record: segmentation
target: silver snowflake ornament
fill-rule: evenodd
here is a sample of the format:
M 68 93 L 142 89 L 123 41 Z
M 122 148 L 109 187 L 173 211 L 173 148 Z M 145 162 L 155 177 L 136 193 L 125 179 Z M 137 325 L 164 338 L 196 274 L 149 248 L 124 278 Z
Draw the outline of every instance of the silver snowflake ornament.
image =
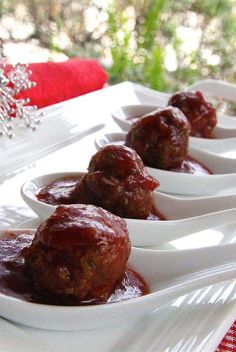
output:
M 18 64 L 7 69 L 6 68 L 6 62 L 4 54 L 4 49 L 3 40 L 0 39 L 0 135 L 5 135 L 11 138 L 14 136 L 13 131 L 14 123 L 20 119 L 26 127 L 32 130 L 36 130 L 41 120 L 42 115 L 35 106 L 27 105 L 30 103 L 30 99 L 18 99 L 16 96 L 22 91 L 26 90 L 35 86 L 35 82 L 30 81 L 29 77 L 31 73 L 26 64 Z

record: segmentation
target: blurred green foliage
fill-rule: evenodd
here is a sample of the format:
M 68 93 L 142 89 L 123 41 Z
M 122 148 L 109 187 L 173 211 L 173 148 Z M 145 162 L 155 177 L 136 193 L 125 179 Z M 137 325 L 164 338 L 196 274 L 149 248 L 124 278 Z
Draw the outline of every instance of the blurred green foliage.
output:
M 72 0 L 17 0 L 13 2 L 8 0 L 0 0 L 0 16 L 3 17 L 10 14 L 16 18 L 19 14 L 17 5 L 24 6 L 26 16 L 23 20 L 31 21 L 35 29 L 26 40 L 37 39 L 40 45 L 64 53 L 68 56 L 93 57 L 100 59 L 109 74 L 111 84 L 126 80 L 137 82 L 158 90 L 165 90 L 174 91 L 190 84 L 199 79 L 209 77 L 224 79 L 236 83 L 236 0 L 216 0 L 212 1 L 194 0 L 183 0 L 179 1 L 169 0 L 111 0 L 107 1 L 91 0 L 76 1 Z M 60 37 L 67 38 L 66 44 Z M 11 41 L 15 39 L 10 36 Z
M 164 90 L 166 87 L 164 75 L 164 50 L 158 42 L 157 38 L 160 22 L 160 18 L 165 4 L 165 0 L 156 0 L 149 6 L 145 6 L 145 1 L 139 15 L 141 17 L 137 18 L 132 32 L 129 27 L 130 18 L 125 13 L 125 9 L 117 9 L 115 0 L 108 10 L 108 26 L 107 33 L 110 40 L 110 44 L 112 60 L 112 66 L 108 69 L 110 76 L 110 81 L 115 82 L 125 80 L 129 80 L 146 84 L 155 89 Z

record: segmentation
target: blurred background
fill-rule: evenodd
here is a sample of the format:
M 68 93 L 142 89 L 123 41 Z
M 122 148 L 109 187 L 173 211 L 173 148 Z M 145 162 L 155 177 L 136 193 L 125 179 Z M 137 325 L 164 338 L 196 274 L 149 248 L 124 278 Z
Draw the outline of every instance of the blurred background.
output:
M 184 87 L 201 78 L 219 78 L 232 82 L 236 82 L 236 0 L 213 0 L 209 1 L 197 0 L 141 0 L 137 1 L 127 0 L 104 1 L 100 0 L 13 0 L 0 0 L 0 35 L 6 42 L 5 53 L 11 63 L 24 62 L 62 61 L 70 57 L 90 57 L 97 58 L 110 75 L 109 83 L 113 84 L 126 80 L 137 82 L 158 90 L 175 91 Z

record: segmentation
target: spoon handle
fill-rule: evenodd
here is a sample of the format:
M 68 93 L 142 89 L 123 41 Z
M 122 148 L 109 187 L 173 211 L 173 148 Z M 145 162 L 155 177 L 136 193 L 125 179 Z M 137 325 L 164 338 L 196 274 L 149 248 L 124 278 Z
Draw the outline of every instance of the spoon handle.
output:
M 213 170 L 214 176 L 214 177 L 219 174 L 224 176 L 229 174 L 236 173 L 236 159 L 232 158 L 227 158 L 205 150 L 201 150 L 200 151 L 198 147 L 190 147 L 189 150 L 189 154 L 195 159 L 199 161 L 204 165 L 207 165 L 212 172 Z M 236 128 L 235 130 L 235 137 L 236 135 Z
M 229 209 L 209 214 L 206 214 L 192 218 L 179 220 L 167 221 L 140 221 L 129 219 L 126 220 L 129 232 L 133 245 L 138 246 L 155 246 L 189 235 L 193 233 L 202 231 L 207 229 L 216 227 L 225 224 L 236 222 L 236 208 L 232 209 Z
M 228 127 L 228 128 L 220 126 L 216 126 L 214 129 L 214 137 L 217 138 L 222 139 L 236 137 L 236 128 Z
M 190 137 L 190 147 L 196 147 L 200 149 L 206 150 L 217 154 L 225 153 L 231 151 L 236 150 L 236 138 L 218 139 L 207 139 L 194 137 Z M 235 122 L 236 124 L 236 120 L 235 118 Z
M 190 198 L 182 198 L 168 195 L 168 196 L 163 193 L 156 191 L 153 195 L 154 207 L 156 204 L 156 208 L 159 209 L 158 206 L 161 206 L 160 212 L 165 215 L 168 220 L 177 220 L 191 218 L 202 215 L 222 211 L 224 210 L 236 208 L 236 194 L 222 196 L 222 195 L 217 196 Z
M 190 276 L 194 276 L 195 280 L 202 277 L 211 276 L 216 276 L 219 274 L 228 273 L 230 279 L 236 277 L 236 243 L 223 245 L 180 250 L 150 250 L 136 249 L 132 252 L 132 256 L 135 256 L 135 263 L 139 263 L 140 267 L 138 269 L 145 278 L 154 285 L 157 285 L 158 290 L 164 287 L 167 287 L 169 280 L 173 285 L 173 280 L 177 282 L 181 279 L 182 283 L 185 276 L 186 281 L 190 279 Z M 143 265 L 144 260 L 148 260 L 148 265 Z M 131 256 L 131 265 L 133 259 Z M 221 280 L 225 279 L 224 275 Z
M 161 274 L 163 275 L 162 279 L 168 280 L 173 278 L 186 276 L 198 273 L 201 277 L 205 271 L 205 275 L 223 271 L 232 269 L 234 273 L 234 277 L 236 277 L 236 243 L 232 244 L 229 244 L 218 246 L 205 247 L 201 248 L 186 250 L 162 251 L 158 251 L 158 260 L 156 257 L 156 269 L 158 265 L 162 265 L 165 269 Z
M 234 173 L 222 174 L 216 174 L 211 176 L 207 175 L 202 175 L 198 177 L 194 177 L 193 175 L 168 171 L 147 167 L 148 172 L 155 178 L 159 181 L 160 185 L 159 187 L 159 191 L 182 195 L 198 195 L 204 196 L 209 195 L 216 194 L 220 192 L 230 191 L 235 193 L 236 183 L 236 172 L 235 165 L 233 165 Z M 229 167 L 232 168 L 232 165 Z M 229 161 L 233 159 L 229 159 Z
M 232 208 L 234 209 L 229 209 L 216 212 L 199 216 L 192 218 L 180 220 L 179 221 L 177 226 L 178 226 L 180 232 L 184 230 L 185 234 L 197 232 L 227 224 L 232 223 L 236 221 L 236 208 Z

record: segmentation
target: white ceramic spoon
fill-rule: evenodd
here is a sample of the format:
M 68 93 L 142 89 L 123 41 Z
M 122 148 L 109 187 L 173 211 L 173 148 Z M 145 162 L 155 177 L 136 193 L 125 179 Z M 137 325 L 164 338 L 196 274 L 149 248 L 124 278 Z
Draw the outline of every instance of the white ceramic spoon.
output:
M 157 192 L 153 192 L 153 203 L 156 209 L 165 216 L 169 220 L 163 221 L 128 219 L 126 220 L 132 244 L 136 246 L 157 246 L 162 244 L 202 230 L 215 227 L 220 225 L 234 222 L 236 217 L 236 195 L 222 196 L 215 196 L 189 199 L 179 198 Z M 55 211 L 56 207 L 39 201 L 36 196 L 36 194 L 40 188 L 56 180 L 67 177 L 70 175 L 78 178 L 84 173 L 70 173 L 59 173 L 40 176 L 24 183 L 21 189 L 21 195 L 28 206 L 43 220 L 49 217 Z
M 213 134 L 213 139 L 200 138 L 196 137 L 190 137 L 190 146 L 192 141 L 196 145 L 206 150 L 218 152 L 218 145 L 221 149 L 223 144 L 221 139 L 225 139 L 224 144 L 224 151 L 236 150 L 236 117 L 224 117 L 220 116 L 222 117 L 218 117 L 218 121 L 217 125 L 214 129 Z M 122 130 L 127 132 L 130 128 L 132 124 L 132 120 L 129 119 L 132 117 L 140 117 L 162 107 L 153 105 L 128 105 L 119 108 L 119 109 L 111 113 L 114 120 L 119 126 Z
M 213 175 L 202 175 L 182 173 L 147 167 L 149 173 L 160 182 L 159 190 L 165 192 L 186 195 L 205 195 L 216 194 L 222 192 L 236 192 L 236 159 L 234 159 L 223 157 L 211 152 L 193 147 L 189 146 L 189 155 L 212 171 Z M 126 133 L 108 133 L 97 138 L 95 142 L 97 149 L 101 148 L 108 144 L 123 144 L 124 142 Z
M 0 294 L 0 316 L 12 321 L 35 328 L 55 330 L 84 330 L 102 327 L 120 323 L 125 320 L 130 320 L 149 312 L 159 306 L 177 297 L 195 289 L 231 279 L 236 278 L 236 244 L 227 244 L 229 245 L 216 246 L 185 250 L 159 251 L 132 248 L 131 254 L 127 264 L 137 271 L 146 281 L 150 289 L 150 293 L 142 297 L 121 302 L 91 306 L 70 307 L 45 305 L 41 304 L 31 303 L 2 294 Z M 2 230 L 0 236 L 5 233 Z

